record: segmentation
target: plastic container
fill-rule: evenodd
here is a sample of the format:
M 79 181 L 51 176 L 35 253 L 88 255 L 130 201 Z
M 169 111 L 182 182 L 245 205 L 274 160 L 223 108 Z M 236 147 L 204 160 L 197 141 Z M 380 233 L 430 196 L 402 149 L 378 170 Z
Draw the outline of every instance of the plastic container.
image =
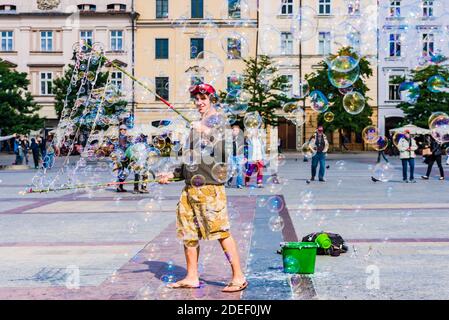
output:
M 315 240 L 316 244 L 321 248 L 325 249 L 329 249 L 332 245 L 332 242 L 328 235 L 329 234 L 323 233 L 319 235 L 318 235 Z
M 281 244 L 281 246 L 283 261 L 284 272 L 294 274 L 313 274 L 315 270 L 315 266 L 316 256 L 318 245 L 312 242 L 286 242 Z

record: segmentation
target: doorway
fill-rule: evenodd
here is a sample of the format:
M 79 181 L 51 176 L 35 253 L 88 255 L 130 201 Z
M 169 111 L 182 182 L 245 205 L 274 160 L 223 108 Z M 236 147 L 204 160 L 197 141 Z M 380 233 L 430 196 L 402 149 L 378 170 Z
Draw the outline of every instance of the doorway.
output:
M 280 138 L 281 145 L 280 147 L 281 151 L 296 151 L 297 147 L 297 138 L 296 125 L 295 125 L 288 121 L 284 119 L 280 119 L 279 121 L 278 134 L 279 140 Z

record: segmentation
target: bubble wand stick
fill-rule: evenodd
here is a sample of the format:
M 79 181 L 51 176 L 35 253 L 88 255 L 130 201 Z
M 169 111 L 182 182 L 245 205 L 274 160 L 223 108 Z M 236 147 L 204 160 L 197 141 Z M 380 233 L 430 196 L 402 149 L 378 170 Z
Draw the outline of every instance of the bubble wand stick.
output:
M 138 183 L 148 183 L 159 182 L 159 180 L 153 180 L 155 179 L 151 180 L 136 181 L 120 182 L 115 182 L 100 184 L 92 184 L 90 185 L 86 184 L 82 184 L 74 186 L 61 188 L 47 189 L 37 189 L 33 190 L 31 187 L 26 193 L 30 194 L 39 193 L 45 193 L 61 191 L 66 191 L 82 189 L 93 188 L 98 188 L 123 185 L 128 185 Z M 175 179 L 177 178 L 173 179 L 169 179 L 170 182 L 177 182 L 182 180 L 180 179 Z

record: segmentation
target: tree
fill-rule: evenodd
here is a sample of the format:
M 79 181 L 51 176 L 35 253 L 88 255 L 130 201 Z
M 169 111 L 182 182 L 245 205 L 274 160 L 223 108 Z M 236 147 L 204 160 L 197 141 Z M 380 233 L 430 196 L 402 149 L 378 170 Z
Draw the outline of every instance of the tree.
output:
M 323 125 L 326 131 L 338 131 L 341 138 L 342 130 L 346 130 L 356 132 L 361 132 L 367 126 L 372 124 L 371 115 L 372 117 L 372 110 L 368 102 L 371 99 L 365 96 L 369 89 L 364 82 L 373 75 L 373 71 L 367 58 L 361 58 L 359 62 L 360 74 L 357 80 L 352 86 L 353 91 L 358 92 L 364 96 L 366 102 L 365 107 L 362 112 L 356 115 L 349 114 L 344 108 L 343 103 L 344 94 L 329 81 L 328 71 L 329 67 L 327 61 L 322 61 L 318 64 L 322 67 L 317 71 L 307 75 L 305 77 L 308 82 L 311 91 L 318 90 L 325 94 L 329 101 L 329 109 L 334 115 L 334 120 L 330 122 L 324 121 L 324 114 L 319 114 L 318 122 Z M 338 56 L 348 56 L 357 59 L 356 55 L 350 47 L 342 47 L 337 53 L 337 55 L 330 55 L 330 62 Z M 340 148 L 341 146 L 341 139 L 340 140 Z
M 32 96 L 28 89 L 30 82 L 27 78 L 27 73 L 20 73 L 16 71 L 12 71 L 4 61 L 0 59 L 0 127 L 2 130 L 2 135 L 16 133 L 27 134 L 31 130 L 36 130 L 43 127 L 43 119 L 41 119 L 37 113 L 40 108 L 34 101 Z
M 447 65 L 436 64 L 423 68 L 419 68 L 411 71 L 410 79 L 406 81 L 410 83 L 413 82 L 416 86 L 416 92 L 412 93 L 418 98 L 414 101 L 404 101 L 397 105 L 397 108 L 402 109 L 405 115 L 404 121 L 400 125 L 405 125 L 411 123 L 420 127 L 427 128 L 428 126 L 428 120 L 431 114 L 439 111 L 449 113 L 449 92 L 432 92 L 429 88 L 429 80 L 436 76 L 441 76 L 445 79 L 449 79 L 449 70 Z M 395 77 L 392 83 L 400 84 L 404 83 L 406 77 Z
M 278 74 L 278 68 L 273 65 L 273 61 L 267 56 L 261 54 L 257 59 L 253 58 L 245 59 L 246 68 L 243 73 L 241 84 L 235 86 L 226 91 L 220 93 L 220 97 L 226 104 L 243 103 L 238 99 L 245 94 L 246 97 L 243 102 L 248 104 L 248 108 L 245 112 L 258 112 L 261 116 L 265 125 L 278 126 L 278 116 L 275 112 L 282 107 L 284 103 L 294 101 L 285 94 L 290 90 L 290 85 L 287 77 Z M 244 113 L 239 115 L 239 120 L 243 117 Z
M 72 84 L 72 77 L 74 69 L 74 65 L 70 64 L 66 69 L 63 76 L 53 81 L 53 85 L 55 96 L 55 110 L 60 119 L 67 99 L 67 107 L 70 111 L 73 110 L 76 100 L 81 97 L 86 97 L 86 94 L 93 90 L 105 87 L 108 82 L 109 72 L 103 72 L 97 69 L 102 67 L 105 61 L 104 59 L 94 66 L 91 63 L 89 70 L 84 71 L 90 73 L 93 77 L 98 73 L 96 81 L 87 81 L 83 84 L 82 77 L 78 76 L 75 84 Z M 83 129 L 90 129 L 99 107 L 100 103 L 95 103 L 95 99 L 91 99 L 92 104 L 90 104 L 88 113 L 85 113 L 86 107 L 81 107 L 73 114 L 71 118 L 76 120 L 79 127 Z M 114 103 L 103 98 L 102 103 L 101 115 L 103 119 L 109 117 L 118 115 L 126 111 L 127 101 L 120 99 L 114 99 Z M 107 130 L 108 124 L 102 121 L 98 121 L 95 126 Z M 84 94 L 78 94 L 82 85 Z M 82 61 L 79 63 L 87 65 L 87 61 Z M 68 88 L 71 87 L 71 90 L 67 97 Z M 114 95 L 120 95 L 120 92 L 115 92 Z M 116 87 L 113 91 L 117 91 Z M 110 89 L 106 91 L 112 91 Z

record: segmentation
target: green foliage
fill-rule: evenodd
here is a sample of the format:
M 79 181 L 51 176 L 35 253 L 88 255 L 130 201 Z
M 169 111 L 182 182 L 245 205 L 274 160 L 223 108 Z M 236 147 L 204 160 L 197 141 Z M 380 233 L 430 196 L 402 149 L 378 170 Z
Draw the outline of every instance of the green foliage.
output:
M 285 102 L 294 101 L 284 93 L 290 90 L 288 79 L 286 76 L 279 75 L 277 67 L 273 65 L 273 61 L 267 56 L 258 56 L 257 63 L 255 58 L 251 58 L 244 60 L 246 65 L 243 75 L 243 81 L 241 89 L 249 93 L 251 98 L 248 104 L 249 106 L 247 112 L 259 112 L 266 126 L 267 125 L 278 126 L 278 117 L 275 112 L 281 108 Z M 226 102 L 226 98 L 229 92 L 220 92 L 220 97 L 222 101 Z M 262 71 L 265 76 L 261 76 Z
M 444 79 L 449 79 L 449 70 L 447 65 L 437 65 L 431 65 L 425 68 L 419 68 L 411 71 L 410 77 L 407 81 L 416 82 L 419 86 L 419 97 L 416 104 L 411 104 L 406 102 L 402 102 L 396 106 L 397 108 L 402 109 L 405 115 L 404 120 L 400 125 L 412 124 L 424 128 L 428 128 L 428 120 L 431 114 L 439 111 L 449 113 L 449 93 L 445 92 L 431 92 L 427 87 L 428 79 L 435 75 L 441 75 Z M 396 77 L 393 81 L 393 83 L 399 84 L 405 81 L 405 77 Z
M 366 58 L 361 58 L 359 63 L 360 71 L 360 76 L 353 86 L 353 90 L 362 94 L 366 100 L 366 105 L 363 111 L 357 115 L 351 115 L 343 108 L 343 100 L 344 96 L 339 90 L 330 83 L 328 76 L 328 65 L 326 61 L 322 61 L 318 64 L 322 67 L 317 71 L 307 75 L 305 77 L 308 82 L 311 91 L 316 90 L 323 92 L 325 96 L 329 97 L 329 102 L 330 106 L 328 111 L 333 112 L 335 116 L 333 121 L 329 123 L 324 121 L 324 114 L 319 114 L 318 122 L 323 125 L 326 131 L 334 131 L 343 129 L 355 132 L 361 132 L 367 126 L 372 124 L 371 118 L 372 114 L 372 110 L 368 102 L 371 99 L 365 96 L 369 89 L 364 82 L 373 75 L 373 71 L 369 62 Z M 339 50 L 337 54 L 330 57 L 331 60 L 338 56 L 351 56 L 357 58 L 350 47 L 344 47 Z
M 26 73 L 21 73 L 11 70 L 0 58 L 0 127 L 2 130 L 2 135 L 6 135 L 14 133 L 24 134 L 29 133 L 30 130 L 36 130 L 43 127 L 43 119 L 40 118 L 37 113 L 40 108 L 33 100 L 33 98 L 30 92 L 28 92 L 29 81 Z

